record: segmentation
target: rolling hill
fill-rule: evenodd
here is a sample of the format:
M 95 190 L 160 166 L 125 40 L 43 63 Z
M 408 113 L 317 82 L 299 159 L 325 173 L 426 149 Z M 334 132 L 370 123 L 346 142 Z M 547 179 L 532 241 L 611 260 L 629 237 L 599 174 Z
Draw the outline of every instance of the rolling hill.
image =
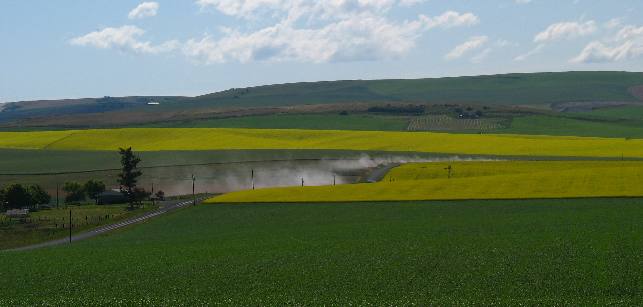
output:
M 290 83 L 233 89 L 195 97 L 109 97 L 62 100 L 13 102 L 5 104 L 0 108 L 0 123 L 4 128 L 19 127 L 69 127 L 128 126 L 148 123 L 284 113 L 316 113 L 348 111 L 364 112 L 372 104 L 427 104 L 432 105 L 447 104 L 517 106 L 545 110 L 563 111 L 572 108 L 589 108 L 576 103 L 597 103 L 602 105 L 618 103 L 643 103 L 640 90 L 643 83 L 643 73 L 633 72 L 558 72 L 439 78 L 374 80 L 352 80 Z M 149 106 L 148 102 L 159 102 L 159 105 Z

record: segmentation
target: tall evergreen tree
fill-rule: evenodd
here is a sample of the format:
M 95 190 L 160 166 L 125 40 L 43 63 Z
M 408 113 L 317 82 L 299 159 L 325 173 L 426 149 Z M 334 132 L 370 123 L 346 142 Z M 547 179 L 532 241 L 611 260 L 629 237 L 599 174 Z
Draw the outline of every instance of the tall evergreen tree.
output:
M 118 176 L 118 182 L 120 186 L 120 190 L 126 198 L 132 209 L 135 204 L 139 204 L 142 199 L 139 199 L 141 194 L 137 187 L 138 178 L 143 174 L 138 168 L 138 164 L 141 161 L 139 157 L 134 154 L 131 147 L 127 148 L 128 149 L 119 148 L 119 152 L 121 156 L 121 162 L 122 168 L 121 172 Z

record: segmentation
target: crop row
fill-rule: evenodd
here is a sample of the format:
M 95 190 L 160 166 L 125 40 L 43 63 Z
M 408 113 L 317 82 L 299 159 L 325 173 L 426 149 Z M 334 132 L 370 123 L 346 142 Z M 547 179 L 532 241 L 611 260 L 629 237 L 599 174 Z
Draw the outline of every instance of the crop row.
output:
M 501 119 L 495 119 L 479 118 L 471 119 L 458 119 L 444 115 L 429 115 L 427 116 L 413 118 L 410 122 L 407 130 L 414 131 L 449 131 L 472 130 L 489 131 L 501 128 Z

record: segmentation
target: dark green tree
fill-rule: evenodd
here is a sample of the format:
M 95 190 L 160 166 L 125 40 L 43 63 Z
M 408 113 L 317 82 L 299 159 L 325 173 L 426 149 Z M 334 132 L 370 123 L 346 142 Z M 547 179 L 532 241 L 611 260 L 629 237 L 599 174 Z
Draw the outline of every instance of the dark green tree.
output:
M 96 205 L 97 204 L 101 193 L 103 193 L 106 189 L 106 187 L 104 183 L 100 181 L 92 180 L 88 180 L 84 185 L 84 190 L 90 198 L 94 200 Z
M 19 184 L 11 184 L 3 189 L 3 196 L 5 205 L 5 209 L 19 209 L 25 207 L 31 206 L 31 197 L 27 189 L 23 185 Z
M 49 204 L 51 200 L 51 197 L 41 186 L 37 185 L 30 185 L 27 189 L 28 192 L 30 196 L 30 202 L 29 206 L 32 207 L 40 205 Z
M 66 194 L 65 199 L 65 203 L 77 203 L 85 199 L 85 194 L 82 185 L 76 182 L 65 182 L 62 189 Z
M 137 187 L 138 178 L 143 174 L 138 168 L 138 164 L 141 161 L 139 157 L 134 154 L 131 147 L 127 148 L 128 149 L 119 148 L 119 152 L 121 156 L 121 164 L 122 168 L 121 172 L 118 176 L 118 182 L 120 186 L 120 190 L 126 198 L 132 209 L 135 204 L 140 204 L 142 199 L 140 198 L 142 194 Z

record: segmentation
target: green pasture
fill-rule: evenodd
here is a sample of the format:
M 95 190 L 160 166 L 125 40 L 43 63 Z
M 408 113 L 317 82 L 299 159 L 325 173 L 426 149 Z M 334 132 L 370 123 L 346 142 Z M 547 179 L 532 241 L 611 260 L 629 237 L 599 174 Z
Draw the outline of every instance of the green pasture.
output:
M 95 205 L 73 206 L 61 206 L 61 207 L 48 210 L 41 210 L 36 212 L 32 212 L 28 218 L 22 219 L 10 219 L 0 214 L 0 250 L 14 248 L 56 239 L 67 236 L 69 232 L 69 212 L 72 212 L 73 233 L 83 231 L 103 225 L 117 222 L 121 220 L 141 214 L 154 208 L 151 205 L 133 210 L 129 210 L 126 205 L 109 205 L 99 206 Z
M 348 115 L 330 114 L 278 114 L 274 115 L 248 116 L 219 119 L 211 119 L 169 122 L 146 124 L 138 127 L 184 128 L 244 128 L 301 129 L 324 130 L 379 130 L 383 131 L 396 130 L 405 130 L 408 125 L 409 118 L 404 116 L 383 116 L 363 114 L 352 114 Z
M 212 205 L 188 209 L 113 234 L 67 246 L 24 252 L 0 252 L 1 289 L 0 305 L 217 305 L 473 305 L 640 305 L 643 298 L 643 222 L 643 199 L 578 199 L 565 200 L 352 203 L 324 204 Z

